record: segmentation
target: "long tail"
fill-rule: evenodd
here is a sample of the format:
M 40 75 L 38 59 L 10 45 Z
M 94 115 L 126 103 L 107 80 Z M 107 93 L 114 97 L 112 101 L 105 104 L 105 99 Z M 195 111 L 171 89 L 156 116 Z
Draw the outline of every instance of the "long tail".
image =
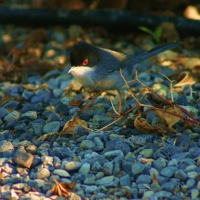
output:
M 156 55 L 165 51 L 176 47 L 184 43 L 182 42 L 170 42 L 172 43 L 168 43 L 163 45 L 159 45 L 146 52 L 143 53 L 135 56 L 133 57 L 131 62 L 134 64 L 140 63 L 141 62 Z

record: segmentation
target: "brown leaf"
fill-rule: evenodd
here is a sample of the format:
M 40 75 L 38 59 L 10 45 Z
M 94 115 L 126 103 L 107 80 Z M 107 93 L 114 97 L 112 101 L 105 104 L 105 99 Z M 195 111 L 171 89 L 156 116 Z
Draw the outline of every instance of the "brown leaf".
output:
M 25 85 L 21 85 L 24 89 L 25 90 L 36 92 L 38 89 L 47 89 L 48 88 L 48 84 L 46 83 L 43 84 L 39 86 L 39 85 L 32 86 L 34 85 L 29 84 Z
M 154 172 L 152 175 L 152 182 L 155 183 L 159 184 L 159 181 L 158 181 L 156 176 Z
M 176 81 L 178 83 L 174 85 L 173 86 L 173 87 L 177 87 L 182 86 L 192 85 L 196 82 L 189 72 L 182 72 L 178 77 Z
M 150 125 L 147 121 L 147 120 L 138 116 L 137 116 L 134 122 L 134 125 L 138 131 L 143 133 L 150 134 L 154 134 L 158 131 L 155 125 Z
M 142 163 L 147 164 L 145 163 L 150 163 L 154 161 L 153 159 L 144 158 L 140 158 L 139 161 Z
M 76 99 L 72 101 L 68 104 L 72 106 L 78 107 L 83 106 L 81 105 L 85 102 L 82 100 L 80 100 Z
M 161 121 L 164 125 L 170 127 L 168 128 L 172 128 L 172 126 L 179 122 L 182 118 L 176 116 L 165 112 L 159 110 L 155 110 L 155 112 L 160 119 Z M 170 112 L 173 113 L 177 114 L 181 116 L 184 116 L 182 111 L 177 107 L 175 105 L 173 106 L 168 105 L 165 110 Z
M 13 100 L 14 101 L 20 102 L 21 103 L 25 101 L 26 100 L 22 97 L 20 97 L 10 96 L 12 95 L 8 96 L 4 94 L 2 97 L 2 100 L 0 102 L 0 106 L 3 106 L 9 102 Z
M 0 179 L 1 181 L 4 177 L 8 176 L 8 174 L 4 172 L 0 172 Z
M 63 128 L 63 130 L 59 133 L 62 134 L 73 134 L 74 130 L 75 127 L 80 125 L 86 127 L 88 127 L 87 121 L 86 123 L 84 120 L 80 120 L 77 115 L 72 118 L 72 119 L 67 122 Z
M 174 129 L 170 127 L 166 127 L 160 124 L 158 125 L 150 125 L 147 121 L 147 120 L 138 116 L 137 118 L 136 116 L 136 120 L 135 118 L 134 124 L 137 130 L 143 133 L 150 134 L 155 134 L 158 133 L 156 132 L 161 133 L 164 137 L 166 133 L 170 131 L 176 133 L 178 132 Z
M 34 142 L 37 143 L 39 141 L 43 141 L 47 139 L 48 138 L 54 137 L 52 136 L 59 133 L 48 133 L 46 134 L 41 136 Z
M 194 125 L 195 124 L 187 120 L 184 120 L 184 122 L 183 126 L 180 131 L 181 132 L 182 132 L 187 129 L 191 129 Z
M 197 162 L 197 166 L 200 166 L 200 157 L 199 155 Z
M 52 173 L 52 177 L 55 183 L 52 188 L 51 191 L 52 193 L 60 196 L 69 197 L 74 189 L 76 185 L 76 183 L 77 182 L 73 181 L 70 183 L 65 182 L 61 182 L 59 183 L 56 178 L 55 178 L 53 174 Z

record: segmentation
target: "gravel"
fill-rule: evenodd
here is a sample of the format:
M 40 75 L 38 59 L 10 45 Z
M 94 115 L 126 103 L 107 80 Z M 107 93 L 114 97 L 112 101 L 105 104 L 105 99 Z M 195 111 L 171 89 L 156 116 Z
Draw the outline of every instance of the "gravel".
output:
M 17 97 L 23 97 L 24 101 L 13 98 L 0 106 L 0 172 L 6 176 L 0 180 L 0 187 L 1 199 L 9 199 L 14 194 L 17 199 L 42 199 L 49 200 L 54 197 L 60 200 L 65 198 L 53 195 L 50 190 L 54 184 L 52 174 L 60 182 L 70 183 L 75 179 L 76 185 L 74 192 L 83 198 L 96 199 L 113 199 L 117 196 L 120 200 L 131 199 L 135 200 L 144 199 L 152 200 L 157 199 L 162 200 L 167 199 L 178 200 L 183 198 L 188 199 L 199 199 L 200 182 L 199 178 L 200 170 L 199 162 L 200 150 L 200 129 L 193 128 L 185 130 L 180 134 L 180 124 L 174 127 L 179 133 L 176 139 L 171 137 L 164 141 L 161 135 L 146 134 L 139 132 L 134 126 L 132 117 L 126 125 L 122 125 L 123 120 L 110 126 L 108 131 L 94 131 L 115 120 L 112 116 L 114 113 L 109 100 L 106 96 L 100 97 L 93 103 L 94 109 L 88 109 L 78 117 L 88 123 L 88 129 L 80 124 L 73 129 L 70 125 L 65 134 L 59 134 L 67 122 L 77 115 L 79 108 L 70 103 L 73 99 L 84 100 L 89 94 L 87 89 L 81 91 L 82 86 L 67 74 L 68 67 L 62 71 L 58 69 L 52 70 L 42 75 L 35 72 L 26 74 L 26 81 L 14 85 L 1 82 L 1 93 Z M 45 52 L 44 57 L 48 57 L 51 49 L 56 54 L 52 59 L 61 56 L 69 57 L 69 48 L 61 52 L 59 48 L 68 37 L 60 31 L 52 30 L 48 32 L 51 40 L 45 44 Z M 176 94 L 175 102 L 186 107 L 191 106 L 197 110 L 196 115 L 199 115 L 199 104 L 192 104 L 198 97 L 194 97 L 192 102 L 187 94 Z M 155 73 L 148 73 L 144 71 L 138 75 L 143 82 L 151 87 L 155 84 Z M 153 112 L 149 112 L 146 117 L 147 121 L 153 125 L 161 122 Z M 49 84 L 47 89 L 27 90 L 21 85 L 31 84 L 38 87 L 45 83 Z M 130 105 L 136 105 L 130 97 L 125 107 L 130 108 Z M 158 70 L 165 74 L 159 66 L 153 65 L 151 69 Z M 151 64 L 149 60 L 140 65 L 145 68 Z M 134 47 L 127 43 L 124 50 L 129 50 Z M 38 140 L 41 136 L 49 133 L 49 137 Z M 117 97 L 111 95 L 116 106 Z M 99 38 L 101 44 L 106 43 L 105 39 Z M 19 34 L 23 39 L 23 30 L 19 30 Z M 59 45 L 52 46 L 52 41 L 56 41 Z M 174 71 L 165 69 L 167 75 Z M 194 86 L 196 94 L 200 88 Z M 139 92 L 139 87 L 136 83 L 135 89 Z M 88 34 L 89 38 L 94 36 Z

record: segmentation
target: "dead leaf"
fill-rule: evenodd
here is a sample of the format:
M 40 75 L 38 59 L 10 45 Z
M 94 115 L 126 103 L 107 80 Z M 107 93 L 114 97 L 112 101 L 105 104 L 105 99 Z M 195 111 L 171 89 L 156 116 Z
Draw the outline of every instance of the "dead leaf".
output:
M 82 120 L 79 119 L 77 115 L 72 118 L 72 119 L 67 122 L 63 128 L 63 130 L 59 133 L 62 134 L 73 134 L 74 130 L 75 127 L 80 125 L 84 127 L 88 127 L 88 125 L 86 121 Z
M 199 67 L 200 65 L 200 58 L 196 57 L 192 57 L 190 58 L 186 59 L 188 60 L 181 60 L 180 62 L 183 66 L 186 70 L 187 69 L 191 70 L 196 67 Z
M 170 131 L 176 133 L 178 132 L 174 129 L 173 128 L 164 126 L 160 124 L 156 125 L 150 125 L 147 121 L 147 120 L 138 116 L 137 116 L 134 122 L 134 125 L 138 131 L 139 131 L 146 134 L 153 134 L 160 133 L 164 136 L 163 137 L 167 138 L 168 136 L 165 135 L 166 133 Z M 170 135 L 169 137 L 171 137 Z
M 48 133 L 44 135 L 43 135 L 36 140 L 35 143 L 37 143 L 39 141 L 43 141 L 50 138 L 54 136 L 55 134 L 59 135 L 58 131 L 57 134 L 56 132 L 54 133 Z
M 197 166 L 200 166 L 200 157 L 199 155 L 197 162 Z
M 147 164 L 145 163 L 150 163 L 154 161 L 153 159 L 141 158 L 138 160 L 142 163 Z
M 24 89 L 25 90 L 36 92 L 38 89 L 47 89 L 48 88 L 48 84 L 46 83 L 43 84 L 39 86 L 40 85 L 34 85 L 36 86 L 29 84 L 25 85 L 21 85 Z
M 164 125 L 169 127 L 170 128 L 180 121 L 182 118 L 176 116 L 172 114 L 167 113 L 159 110 L 154 110 L 157 115 L 160 119 L 161 121 Z M 175 114 L 177 114 L 181 116 L 184 116 L 182 111 L 180 110 L 182 109 L 180 109 L 174 105 L 174 106 L 167 105 L 165 110 Z
M 183 126 L 180 131 L 181 132 L 182 132 L 187 129 L 191 129 L 194 125 L 195 124 L 187 120 L 184 120 L 184 122 Z
M 51 191 L 52 193 L 57 195 L 60 196 L 69 197 L 76 186 L 76 182 L 74 181 L 73 181 L 70 183 L 65 182 L 61 182 L 59 183 L 56 178 L 55 178 L 53 174 L 52 175 L 52 179 L 53 179 L 55 183 L 52 188 Z
M 186 18 L 198 20 L 200 19 L 200 15 L 198 11 L 198 8 L 194 6 L 190 5 L 189 5 L 184 12 L 184 15 Z
M 156 176 L 154 172 L 152 175 L 152 182 L 155 183 L 159 184 L 159 181 L 158 181 Z
M 182 72 L 178 77 L 176 81 L 178 83 L 172 86 L 174 87 L 185 86 L 189 85 L 193 85 L 195 82 L 196 84 L 196 82 L 189 72 Z
M 84 102 L 85 101 L 81 100 L 76 99 L 72 101 L 69 103 L 69 105 L 77 107 L 81 107 Z
M 1 180 L 7 176 L 9 175 L 5 172 L 0 172 L 0 180 Z
M 158 127 L 157 129 L 156 125 L 150 125 L 147 121 L 147 120 L 138 116 L 137 116 L 134 122 L 134 125 L 138 131 L 146 134 L 154 134 L 158 131 Z
M 14 101 L 16 101 L 22 103 L 26 100 L 24 98 L 19 96 L 20 97 L 10 96 L 12 95 L 8 96 L 5 94 L 2 96 L 1 95 L 2 99 L 0 102 L 0 105 L 1 107 L 8 103 L 9 102 L 13 100 Z

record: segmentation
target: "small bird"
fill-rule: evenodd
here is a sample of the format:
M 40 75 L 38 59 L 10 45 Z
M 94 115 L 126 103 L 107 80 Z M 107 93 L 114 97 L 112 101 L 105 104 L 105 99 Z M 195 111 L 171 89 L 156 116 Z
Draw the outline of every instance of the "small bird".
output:
M 132 77 L 134 73 L 134 65 L 167 50 L 174 48 L 182 44 L 182 42 L 173 42 L 162 45 L 157 46 L 148 51 L 138 55 L 134 56 L 135 55 L 124 54 L 114 51 L 107 49 L 97 47 L 92 45 L 85 42 L 78 42 L 73 46 L 71 50 L 70 55 L 71 68 L 68 73 L 70 73 L 84 86 L 95 89 L 100 91 L 111 90 L 116 90 L 121 91 L 122 87 L 125 83 L 120 74 L 120 69 L 122 70 L 122 74 L 128 82 Z

